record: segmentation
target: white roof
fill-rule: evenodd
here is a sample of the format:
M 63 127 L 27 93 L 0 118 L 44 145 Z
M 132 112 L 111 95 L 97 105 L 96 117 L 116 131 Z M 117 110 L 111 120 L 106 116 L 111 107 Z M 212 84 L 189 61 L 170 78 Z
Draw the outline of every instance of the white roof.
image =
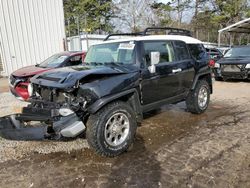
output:
M 242 33 L 250 33 L 250 18 L 246 18 L 248 19 L 245 19 L 229 26 L 218 31 L 220 33 L 225 31 L 227 32 Z
M 102 43 L 112 43 L 117 42 L 134 41 L 142 41 L 159 40 L 179 40 L 184 42 L 188 44 L 202 44 L 202 41 L 199 40 L 192 37 L 180 35 L 151 35 L 147 36 L 132 37 L 126 38 L 128 37 L 121 39 L 109 40 Z

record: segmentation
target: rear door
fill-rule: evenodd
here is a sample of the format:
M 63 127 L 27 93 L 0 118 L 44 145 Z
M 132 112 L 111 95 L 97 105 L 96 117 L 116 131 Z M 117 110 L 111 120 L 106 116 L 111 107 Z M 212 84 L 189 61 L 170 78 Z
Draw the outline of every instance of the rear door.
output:
M 187 45 L 185 42 L 181 41 L 174 41 L 173 43 L 177 60 L 176 65 L 179 70 L 178 75 L 180 80 L 179 91 L 181 93 L 188 92 L 192 86 L 194 77 L 195 75 L 195 61 L 190 54 L 188 50 Z
M 142 71 L 142 89 L 143 101 L 144 105 L 160 101 L 168 98 L 173 97 L 181 93 L 181 89 L 180 85 L 182 80 L 180 77 L 182 71 L 177 57 L 176 56 L 172 41 L 143 41 L 144 50 L 143 55 L 145 64 L 145 68 Z M 160 61 L 156 66 L 155 73 L 150 73 L 148 68 L 151 64 L 151 58 L 150 56 L 151 52 L 160 52 Z

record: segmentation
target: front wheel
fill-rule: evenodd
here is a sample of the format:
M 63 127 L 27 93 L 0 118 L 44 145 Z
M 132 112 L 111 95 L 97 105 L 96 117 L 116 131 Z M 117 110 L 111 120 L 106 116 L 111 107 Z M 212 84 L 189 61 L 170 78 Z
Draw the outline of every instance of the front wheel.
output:
M 100 110 L 95 114 L 90 116 L 87 122 L 87 129 L 86 134 L 87 140 L 90 146 L 98 153 L 104 156 L 113 157 L 118 155 L 127 150 L 132 143 L 134 138 L 137 126 L 135 115 L 133 111 L 129 105 L 121 101 L 117 101 L 109 104 Z
M 191 91 L 190 92 L 186 100 L 187 109 L 192 113 L 197 114 L 203 113 L 207 108 L 210 100 L 210 88 L 208 82 L 205 80 L 199 80 L 196 85 L 195 89 Z

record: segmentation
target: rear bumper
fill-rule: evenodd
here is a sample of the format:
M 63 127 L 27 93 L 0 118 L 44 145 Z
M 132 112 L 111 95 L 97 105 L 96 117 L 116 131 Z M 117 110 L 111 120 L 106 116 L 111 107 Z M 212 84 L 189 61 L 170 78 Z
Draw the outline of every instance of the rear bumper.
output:
M 85 126 L 83 123 L 75 113 L 73 113 L 67 116 L 61 116 L 58 109 L 54 109 L 46 108 L 47 109 L 36 108 L 28 106 L 23 108 L 23 112 L 20 114 L 16 114 L 3 117 L 0 118 L 0 136 L 7 139 L 18 140 L 31 140 L 54 139 L 59 139 L 64 137 L 68 137 L 72 138 L 76 137 L 80 134 L 85 130 Z

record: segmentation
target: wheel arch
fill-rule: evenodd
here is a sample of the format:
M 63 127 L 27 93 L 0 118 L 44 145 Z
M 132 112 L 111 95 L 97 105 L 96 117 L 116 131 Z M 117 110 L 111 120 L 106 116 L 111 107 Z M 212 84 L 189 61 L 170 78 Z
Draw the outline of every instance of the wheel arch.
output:
M 191 89 L 194 90 L 198 81 L 204 79 L 202 80 L 206 80 L 208 82 L 210 89 L 210 94 L 214 93 L 213 92 L 212 79 L 211 73 L 210 71 L 206 71 L 208 72 L 199 73 L 195 76 L 193 84 Z
M 137 122 L 141 122 L 143 118 L 142 109 L 138 92 L 135 88 L 128 90 L 115 94 L 103 97 L 94 102 L 93 104 L 89 106 L 88 111 L 90 114 L 94 114 L 102 108 L 108 104 L 115 101 L 119 100 L 125 102 L 127 102 L 132 108 L 135 112 L 136 114 L 136 118 Z

